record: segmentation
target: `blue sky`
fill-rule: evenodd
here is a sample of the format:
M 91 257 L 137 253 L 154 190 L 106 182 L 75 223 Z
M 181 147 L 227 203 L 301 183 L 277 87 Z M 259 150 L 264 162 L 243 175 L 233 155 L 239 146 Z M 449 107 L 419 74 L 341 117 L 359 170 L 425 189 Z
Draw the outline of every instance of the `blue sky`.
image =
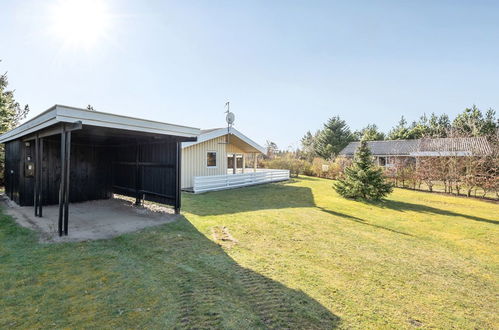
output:
M 32 117 L 56 103 L 82 107 L 91 104 L 98 110 L 204 128 L 224 126 L 224 102 L 229 99 L 236 116 L 235 127 L 263 145 L 267 139 L 276 142 L 281 149 L 299 145 L 299 140 L 307 130 L 316 131 L 330 116 L 339 115 L 355 130 L 373 122 L 386 132 L 403 115 L 411 121 L 424 112 L 447 113 L 452 116 L 474 103 L 484 109 L 491 107 L 499 110 L 499 1 L 161 1 L 104 0 L 109 23 L 91 46 L 68 45 L 53 31 L 54 19 L 49 9 L 66 0 L 22 1 L 2 1 L 0 13 L 0 71 L 9 71 L 10 88 L 15 88 L 18 101 L 30 104 Z

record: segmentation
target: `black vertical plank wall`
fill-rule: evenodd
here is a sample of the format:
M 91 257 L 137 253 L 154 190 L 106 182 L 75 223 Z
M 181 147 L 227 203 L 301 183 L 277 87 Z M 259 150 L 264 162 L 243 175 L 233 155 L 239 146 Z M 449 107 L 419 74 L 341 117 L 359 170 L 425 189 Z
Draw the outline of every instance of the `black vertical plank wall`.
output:
M 74 138 L 71 145 L 69 182 L 70 202 L 79 202 L 83 201 L 110 198 L 113 193 L 119 193 L 133 197 L 137 196 L 136 189 L 140 189 L 141 198 L 148 200 L 176 206 L 177 192 L 177 152 L 177 144 L 187 139 L 171 136 L 159 136 L 153 139 L 139 136 L 135 142 L 125 139 L 114 138 L 111 143 L 99 141 L 93 142 L 92 138 L 88 138 L 88 142 L 79 134 L 74 132 Z M 35 178 L 26 176 L 24 172 L 24 165 L 29 156 L 34 163 L 35 150 L 34 140 L 28 141 L 16 140 L 5 143 L 5 182 L 7 195 L 21 206 L 30 206 L 34 204 L 34 192 Z M 62 171 L 61 166 L 61 142 L 60 135 L 44 137 L 43 153 L 41 159 L 42 163 L 39 188 L 42 192 L 40 202 L 44 205 L 54 205 L 59 203 L 59 191 Z M 135 148 L 137 141 L 140 145 L 138 159 Z M 137 160 L 139 166 L 137 171 Z

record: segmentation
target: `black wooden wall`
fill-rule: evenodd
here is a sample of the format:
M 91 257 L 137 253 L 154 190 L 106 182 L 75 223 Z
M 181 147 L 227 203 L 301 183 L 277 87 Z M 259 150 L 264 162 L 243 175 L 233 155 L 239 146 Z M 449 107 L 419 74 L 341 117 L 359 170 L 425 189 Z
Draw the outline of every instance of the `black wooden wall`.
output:
M 88 200 L 103 199 L 111 197 L 109 171 L 110 155 L 106 147 L 95 145 L 90 145 L 73 143 L 71 146 L 70 169 L 70 202 L 79 202 Z M 60 139 L 44 140 L 43 162 L 42 169 L 42 203 L 46 205 L 55 204 L 59 203 L 59 190 L 61 169 L 60 150 Z M 34 186 L 33 184 L 26 188 L 26 194 L 33 196 L 33 190 Z M 31 198 L 31 203 L 26 205 L 34 205 Z
M 137 189 L 141 191 L 140 195 L 147 200 L 151 200 L 173 205 L 175 201 L 176 184 L 176 170 L 177 144 L 180 138 L 171 137 L 163 139 L 159 142 L 131 144 L 127 143 L 122 145 L 99 143 L 92 144 L 73 142 L 71 146 L 70 171 L 70 202 L 79 202 L 89 200 L 110 198 L 113 192 L 136 197 Z M 33 206 L 35 178 L 25 177 L 24 166 L 28 156 L 34 161 L 34 141 L 28 146 L 19 140 L 6 143 L 5 168 L 6 194 L 17 203 L 22 206 Z M 60 153 L 60 135 L 44 139 L 42 170 L 42 203 L 46 205 L 57 204 L 59 200 L 59 189 L 61 168 Z
M 21 166 L 21 141 L 12 141 L 5 144 L 5 171 L 4 175 L 5 181 L 5 192 L 9 198 L 19 204 L 20 204 L 20 181 L 22 174 L 23 170 Z
M 177 140 L 173 138 L 160 142 L 148 143 L 140 143 L 133 145 L 128 145 L 113 147 L 111 151 L 113 156 L 112 167 L 112 183 L 114 192 L 134 197 L 136 197 L 136 190 L 140 190 L 140 194 L 144 199 L 173 205 L 172 201 L 175 197 L 176 170 L 175 166 L 176 162 L 176 154 Z

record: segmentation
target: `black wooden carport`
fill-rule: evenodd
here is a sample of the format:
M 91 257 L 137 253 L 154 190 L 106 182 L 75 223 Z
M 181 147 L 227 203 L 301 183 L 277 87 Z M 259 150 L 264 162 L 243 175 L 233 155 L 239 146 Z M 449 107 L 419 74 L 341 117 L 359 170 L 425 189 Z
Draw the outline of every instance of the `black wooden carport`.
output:
M 180 188 L 181 150 L 181 142 L 195 141 L 200 130 L 193 128 L 56 105 L 43 113 L 15 129 L 0 136 L 0 142 L 5 143 L 5 182 L 6 194 L 14 201 L 22 206 L 34 206 L 35 216 L 43 217 L 43 205 L 59 204 L 58 232 L 60 236 L 68 234 L 69 203 L 110 198 L 113 193 L 134 197 L 138 205 L 144 200 L 154 201 L 173 206 L 177 214 L 180 210 L 181 202 Z

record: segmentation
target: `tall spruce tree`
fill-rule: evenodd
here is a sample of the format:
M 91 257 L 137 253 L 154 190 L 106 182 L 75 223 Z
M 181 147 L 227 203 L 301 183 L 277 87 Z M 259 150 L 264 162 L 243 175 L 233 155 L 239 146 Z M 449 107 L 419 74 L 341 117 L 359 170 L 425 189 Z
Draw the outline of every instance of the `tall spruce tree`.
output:
M 314 136 L 309 130 L 303 137 L 302 136 L 301 142 L 303 157 L 309 161 L 312 161 L 315 156 L 316 158 L 315 146 L 317 138 L 319 132 L 316 132 Z
M 338 116 L 334 116 L 327 121 L 324 125 L 324 127 L 317 135 L 314 145 L 314 147 L 316 154 L 325 159 L 332 159 L 350 142 L 355 138 L 345 121 Z
M 382 168 L 374 164 L 374 160 L 367 144 L 367 140 L 362 140 L 355 154 L 353 163 L 344 170 L 344 177 L 340 179 L 335 183 L 334 188 L 340 195 L 346 198 L 351 198 L 356 199 L 360 198 L 368 200 L 379 200 L 392 192 L 393 188 L 392 184 L 385 182 L 385 180 Z
M 7 74 L 5 73 L 0 76 L 0 134 L 2 134 L 18 125 L 21 120 L 24 119 L 29 111 L 29 107 L 27 105 L 23 107 L 14 99 L 14 90 L 7 90 L 8 84 Z M 3 184 L 4 178 L 4 145 L 0 143 L 0 184 Z

